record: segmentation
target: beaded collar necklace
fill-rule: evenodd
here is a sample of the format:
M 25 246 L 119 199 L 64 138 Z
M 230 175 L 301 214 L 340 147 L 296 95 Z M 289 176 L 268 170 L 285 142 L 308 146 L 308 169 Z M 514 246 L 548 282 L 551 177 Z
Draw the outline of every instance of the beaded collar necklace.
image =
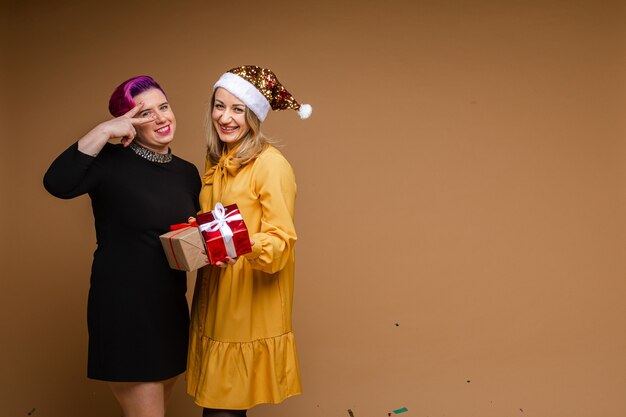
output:
M 161 163 L 168 163 L 172 161 L 172 156 L 171 149 L 168 149 L 168 153 L 164 154 L 155 152 L 142 146 L 138 144 L 134 141 L 132 141 L 129 146 L 136 154 L 152 162 Z

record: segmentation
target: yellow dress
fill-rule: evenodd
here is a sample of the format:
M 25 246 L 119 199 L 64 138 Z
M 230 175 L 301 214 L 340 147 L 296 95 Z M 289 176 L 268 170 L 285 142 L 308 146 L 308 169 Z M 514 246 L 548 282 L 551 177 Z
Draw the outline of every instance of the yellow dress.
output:
M 239 257 L 236 263 L 225 268 L 208 266 L 199 270 L 192 305 L 187 377 L 187 392 L 194 397 L 196 404 L 206 408 L 231 409 L 248 409 L 260 403 L 278 403 L 287 398 L 301 393 L 300 375 L 292 326 L 292 305 L 294 281 L 294 247 L 296 236 L 293 220 L 296 191 L 295 176 L 289 163 L 276 148 L 269 146 L 256 160 L 238 169 L 230 159 L 234 151 L 224 155 L 216 166 L 208 162 L 200 198 L 200 205 L 203 212 L 212 210 L 218 201 L 225 206 L 236 202 L 254 242 L 252 253 Z

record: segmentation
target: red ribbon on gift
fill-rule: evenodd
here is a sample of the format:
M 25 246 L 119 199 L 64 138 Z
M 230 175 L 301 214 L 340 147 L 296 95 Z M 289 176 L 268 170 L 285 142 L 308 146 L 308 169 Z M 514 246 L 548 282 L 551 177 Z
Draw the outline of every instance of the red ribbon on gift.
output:
M 169 243 L 172 254 L 175 262 L 178 269 L 180 269 L 180 265 L 177 258 L 176 253 L 173 247 L 172 240 L 173 237 L 181 233 L 190 227 L 196 227 L 198 226 L 195 220 L 188 223 L 183 223 L 175 224 L 170 226 L 170 231 L 180 230 L 179 232 L 174 234 L 169 237 Z
M 170 231 L 172 231 L 182 229 L 193 226 L 194 227 L 198 227 L 197 222 L 194 220 L 188 223 L 183 223 L 175 224 L 170 226 Z

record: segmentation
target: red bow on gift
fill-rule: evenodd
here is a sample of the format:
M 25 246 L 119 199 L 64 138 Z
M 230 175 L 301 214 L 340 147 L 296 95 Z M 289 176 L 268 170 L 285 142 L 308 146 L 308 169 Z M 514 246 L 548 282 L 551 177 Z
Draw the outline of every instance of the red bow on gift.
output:
M 181 229 L 189 227 L 198 227 L 198 225 L 195 219 L 188 223 L 183 223 L 175 224 L 170 226 L 170 231 L 178 230 Z

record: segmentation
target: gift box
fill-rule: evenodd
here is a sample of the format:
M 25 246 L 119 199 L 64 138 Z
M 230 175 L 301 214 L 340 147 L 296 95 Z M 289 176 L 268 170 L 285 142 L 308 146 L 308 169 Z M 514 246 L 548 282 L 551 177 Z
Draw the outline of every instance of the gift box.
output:
M 249 235 L 243 219 L 236 204 L 232 204 L 225 207 L 220 203 L 217 203 L 214 210 L 210 212 L 199 214 L 196 219 L 200 230 L 204 238 L 210 263 L 214 264 L 219 261 L 223 262 L 227 261 L 226 257 L 235 258 L 252 251 Z
M 204 239 L 196 223 L 188 224 L 184 224 L 174 225 L 170 227 L 171 231 L 160 236 L 160 240 L 164 249 L 169 264 L 171 268 L 179 270 L 192 271 L 208 265 L 208 259 Z

